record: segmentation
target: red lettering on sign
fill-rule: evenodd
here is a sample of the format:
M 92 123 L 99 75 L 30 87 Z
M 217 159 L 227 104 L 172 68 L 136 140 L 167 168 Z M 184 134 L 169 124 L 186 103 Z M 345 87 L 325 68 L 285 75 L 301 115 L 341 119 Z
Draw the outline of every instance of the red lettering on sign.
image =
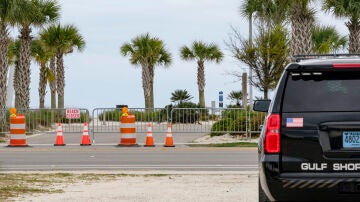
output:
M 80 117 L 80 110 L 76 108 L 72 108 L 74 109 L 66 109 L 66 118 L 69 119 L 79 119 Z

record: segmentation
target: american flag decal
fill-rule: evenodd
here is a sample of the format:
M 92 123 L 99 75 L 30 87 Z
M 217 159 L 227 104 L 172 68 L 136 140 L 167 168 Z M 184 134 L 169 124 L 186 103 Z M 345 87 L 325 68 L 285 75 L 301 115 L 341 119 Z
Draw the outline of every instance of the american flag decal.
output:
M 286 121 L 286 127 L 303 127 L 303 118 L 287 118 Z

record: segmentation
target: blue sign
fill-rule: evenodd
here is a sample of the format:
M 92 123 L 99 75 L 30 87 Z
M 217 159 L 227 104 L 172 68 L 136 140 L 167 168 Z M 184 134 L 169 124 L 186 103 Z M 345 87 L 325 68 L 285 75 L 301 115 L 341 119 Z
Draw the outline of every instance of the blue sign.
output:
M 222 108 L 223 106 L 223 93 L 221 90 L 219 93 L 219 107 Z

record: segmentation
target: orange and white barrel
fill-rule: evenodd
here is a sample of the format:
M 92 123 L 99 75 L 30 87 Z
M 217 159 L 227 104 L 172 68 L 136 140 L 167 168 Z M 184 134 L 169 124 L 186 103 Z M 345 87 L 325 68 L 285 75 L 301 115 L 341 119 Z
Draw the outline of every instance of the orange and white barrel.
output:
M 120 121 L 121 122 L 120 131 L 121 137 L 119 146 L 138 146 L 138 144 L 136 142 L 136 129 L 135 122 L 136 120 L 134 115 L 129 115 L 125 116 L 121 116 Z
M 10 119 L 10 139 L 8 147 L 9 146 L 28 146 L 26 142 L 26 125 L 25 116 L 23 115 L 19 115 L 17 116 L 11 116 Z

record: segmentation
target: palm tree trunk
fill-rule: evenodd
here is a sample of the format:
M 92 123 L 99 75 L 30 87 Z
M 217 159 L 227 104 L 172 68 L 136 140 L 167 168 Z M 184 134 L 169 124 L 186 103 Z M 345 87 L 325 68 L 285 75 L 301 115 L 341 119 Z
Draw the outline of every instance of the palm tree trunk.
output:
M 352 54 L 356 54 L 360 53 L 360 24 L 359 20 L 355 18 L 352 18 L 348 21 L 350 22 L 345 23 L 349 30 L 349 53 Z
M 53 57 L 52 59 L 51 57 L 50 64 L 50 69 L 51 73 L 55 76 L 55 79 L 54 80 L 50 82 L 49 87 L 50 85 L 51 97 L 51 108 L 54 109 L 56 108 L 56 78 L 58 78 L 54 75 L 56 75 L 56 68 L 55 61 L 55 57 Z
M 20 100 L 19 102 L 20 98 L 20 91 L 21 91 L 20 87 L 20 83 L 19 78 L 20 80 L 19 73 L 19 62 L 17 58 L 15 61 L 15 67 L 14 74 L 13 83 L 15 94 L 15 108 L 19 108 Z
M 5 125 L 6 117 L 6 112 L 2 110 L 6 107 L 6 105 L 5 107 L 6 99 L 7 82 L 8 66 L 8 48 L 10 40 L 8 36 L 8 32 L 5 25 L 1 25 L 0 28 L 0 121 L 0 129 L 1 129 L 6 126 Z
M 154 108 L 153 93 L 153 84 L 154 72 L 154 68 L 148 65 L 144 64 L 143 66 L 142 64 L 142 83 L 144 92 L 145 104 L 145 108 L 147 109 Z
M 64 96 L 65 78 L 65 72 L 63 64 L 63 53 L 61 52 L 59 52 L 56 57 L 56 61 L 57 65 L 56 69 L 57 83 L 58 102 L 58 108 L 60 109 L 64 108 Z
M 205 99 L 204 95 L 205 83 L 205 77 L 204 62 L 202 61 L 198 61 L 198 66 L 197 79 L 199 95 L 199 104 L 201 108 L 205 107 Z
M 41 109 L 45 108 L 45 103 L 46 87 L 47 82 L 46 77 L 46 65 L 43 61 L 41 64 L 39 76 L 39 90 L 38 88 L 39 96 L 39 108 Z
M 154 86 L 153 88 L 154 82 L 154 68 L 152 65 L 150 68 L 150 105 L 151 107 L 149 108 L 153 109 L 154 107 Z
M 31 75 L 30 66 L 30 49 L 32 37 L 30 36 L 31 30 L 30 28 L 25 26 L 21 28 L 20 32 L 21 34 L 19 38 L 20 38 L 19 67 L 19 72 L 18 72 L 20 88 L 21 89 L 19 93 L 19 108 L 24 109 L 28 109 L 30 104 L 30 79 Z
M 311 29 L 313 22 L 313 18 L 312 18 L 304 13 L 305 8 L 303 8 L 300 4 L 300 2 L 295 1 L 293 4 L 293 13 L 291 17 L 292 36 L 291 43 L 291 55 L 294 56 L 294 55 L 309 54 L 312 52 L 311 37 Z

